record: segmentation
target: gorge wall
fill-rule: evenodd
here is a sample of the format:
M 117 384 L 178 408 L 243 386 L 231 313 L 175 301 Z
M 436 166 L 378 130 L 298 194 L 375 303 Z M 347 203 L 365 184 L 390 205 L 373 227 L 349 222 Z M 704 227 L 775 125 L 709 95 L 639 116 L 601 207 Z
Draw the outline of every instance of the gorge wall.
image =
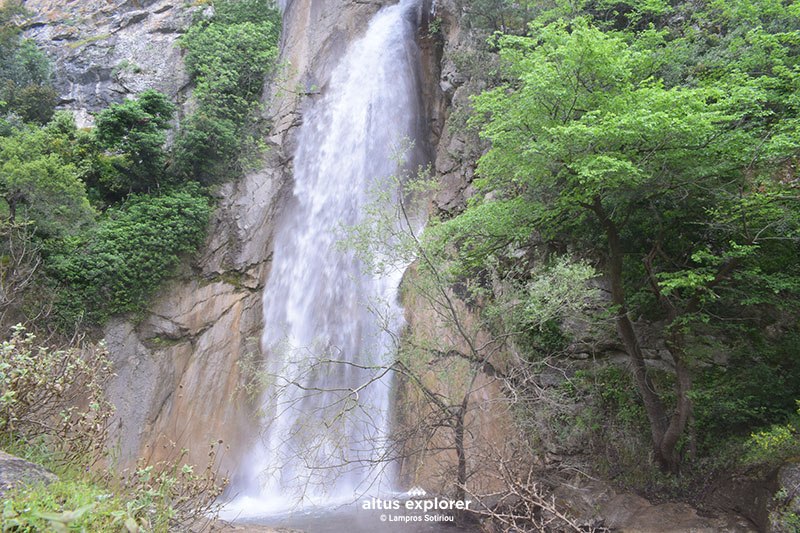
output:
M 262 295 L 271 264 L 273 227 L 292 187 L 292 159 L 305 106 L 325 93 L 327 81 L 337 60 L 384 2 L 349 2 L 345 0 L 296 0 L 286 5 L 280 55 L 286 66 L 274 80 L 266 80 L 264 99 L 272 125 L 266 140 L 270 146 L 258 169 L 217 189 L 218 203 L 205 245 L 156 296 L 148 312 L 137 321 L 125 316 L 113 319 L 103 332 L 113 358 L 116 377 L 109 391 L 117 410 L 114 426 L 120 465 L 130 466 L 139 456 L 150 462 L 177 457 L 181 449 L 189 449 L 188 463 L 205 464 L 210 443 L 222 442 L 219 463 L 223 471 L 233 471 L 242 454 L 252 446 L 255 409 L 241 386 L 244 380 L 242 362 L 259 355 L 259 340 L 263 327 Z M 92 113 L 151 87 L 171 97 L 184 115 L 192 110 L 191 82 L 184 68 L 178 40 L 194 14 L 209 7 L 170 0 L 71 3 L 66 0 L 30 0 L 24 5 L 36 15 L 26 24 L 26 35 L 42 43 L 54 61 L 55 85 L 61 97 L 60 108 L 72 110 L 84 126 L 92 125 Z M 465 206 L 481 143 L 464 129 L 450 127 L 455 111 L 468 106 L 468 97 L 482 87 L 458 72 L 458 54 L 471 47 L 472 33 L 461 24 L 459 7 L 451 0 L 422 5 L 422 23 L 417 36 L 421 57 L 423 115 L 429 120 L 427 146 L 432 165 L 443 186 L 431 205 L 435 212 L 454 213 Z M 454 457 L 444 456 L 439 467 L 421 470 L 407 462 L 403 478 L 430 488 L 448 489 L 439 476 L 451 466 Z M 410 328 L 425 329 L 430 314 L 411 305 L 406 312 Z M 493 433 L 492 415 L 484 412 L 474 426 L 483 426 L 482 434 Z
M 303 100 L 314 97 L 305 90 L 324 86 L 330 63 L 340 54 L 348 38 L 359 31 L 379 5 L 302 1 L 286 6 L 281 58 L 289 65 L 283 79 L 265 91 L 273 124 L 268 141 L 271 148 L 263 160 L 263 168 L 219 189 L 219 207 L 212 220 L 207 243 L 184 274 L 167 286 L 148 314 L 138 325 L 123 319 L 110 324 L 105 333 L 116 362 L 118 378 L 112 389 L 112 400 L 117 404 L 123 459 L 142 456 L 155 461 L 174 451 L 172 444 L 191 450 L 188 461 L 198 463 L 205 460 L 208 443 L 222 440 L 228 451 L 222 455 L 221 468 L 232 470 L 240 452 L 248 448 L 253 435 L 252 408 L 240 387 L 242 358 L 257 355 L 262 327 L 262 290 L 271 262 L 271 237 L 284 195 L 291 191 L 292 157 L 296 130 L 302 119 Z
M 239 451 L 247 449 L 252 433 L 252 409 L 242 388 L 241 360 L 258 355 L 258 339 L 263 328 L 262 289 L 271 264 L 273 224 L 292 185 L 292 155 L 305 104 L 325 91 L 326 80 L 348 42 L 362 31 L 383 2 L 332 0 L 296 0 L 285 6 L 281 58 L 286 64 L 275 80 L 266 81 L 264 98 L 272 124 L 267 140 L 270 149 L 263 157 L 259 170 L 249 172 L 241 179 L 220 186 L 215 195 L 219 198 L 205 245 L 155 297 L 149 311 L 137 321 L 125 316 L 113 319 L 103 331 L 117 373 L 108 393 L 116 408 L 114 430 L 121 465 L 128 466 L 139 457 L 154 461 L 177 456 L 181 448 L 190 449 L 186 461 L 200 464 L 206 462 L 209 443 L 222 441 L 225 451 L 219 455 L 223 470 L 233 467 Z M 93 124 L 92 113 L 149 88 L 166 94 L 179 105 L 179 117 L 192 110 L 191 84 L 183 64 L 178 40 L 196 11 L 211 8 L 172 0 L 100 0 L 77 3 L 66 0 L 27 0 L 23 5 L 34 15 L 24 24 L 25 36 L 39 41 L 54 62 L 54 84 L 60 96 L 59 108 L 73 111 L 82 127 Z M 439 87 L 438 62 L 441 47 L 429 39 L 422 39 L 425 65 L 426 96 L 432 121 L 431 140 L 435 143 L 444 130 L 443 93 Z

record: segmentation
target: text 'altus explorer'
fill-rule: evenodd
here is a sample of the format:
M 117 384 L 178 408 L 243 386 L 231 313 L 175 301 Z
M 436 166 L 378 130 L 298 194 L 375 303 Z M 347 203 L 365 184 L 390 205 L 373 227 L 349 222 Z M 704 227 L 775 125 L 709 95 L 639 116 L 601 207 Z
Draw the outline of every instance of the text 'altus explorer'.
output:
M 432 499 L 424 499 L 400 501 L 401 500 L 386 500 L 373 498 L 369 500 L 362 501 L 362 509 L 367 510 L 398 510 L 402 508 L 409 510 L 420 510 L 426 512 L 433 510 L 463 510 L 468 509 L 473 500 L 449 500 L 436 498 Z

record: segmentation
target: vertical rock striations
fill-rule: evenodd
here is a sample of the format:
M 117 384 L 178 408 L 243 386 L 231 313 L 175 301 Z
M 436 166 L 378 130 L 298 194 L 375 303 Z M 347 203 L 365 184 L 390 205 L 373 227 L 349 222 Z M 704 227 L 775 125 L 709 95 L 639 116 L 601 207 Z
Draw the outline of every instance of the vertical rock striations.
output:
M 343 54 L 347 43 L 360 34 L 383 1 L 293 0 L 285 6 L 281 56 L 287 66 L 265 93 L 272 125 L 267 140 L 271 150 L 263 157 L 261 168 L 218 188 L 219 201 L 204 247 L 156 297 L 149 312 L 138 321 L 119 316 L 104 329 L 117 376 L 109 392 L 117 408 L 115 427 L 121 464 L 129 465 L 140 455 L 153 462 L 177 454 L 182 447 L 190 449 L 189 462 L 205 463 L 208 444 L 222 440 L 231 450 L 222 456 L 222 466 L 232 465 L 253 437 L 252 407 L 241 387 L 241 360 L 259 355 L 258 339 L 263 328 L 262 291 L 271 263 L 273 225 L 292 186 L 292 158 L 305 104 L 324 92 L 336 59 Z M 186 113 L 191 87 L 177 42 L 196 11 L 209 8 L 176 0 L 25 0 L 24 5 L 32 14 L 25 26 L 25 35 L 38 41 L 53 59 L 60 108 L 74 111 L 81 127 L 93 124 L 91 113 L 149 88 L 165 93 Z M 423 55 L 423 96 L 431 122 L 429 143 L 440 146 L 434 167 L 452 185 L 436 205 L 445 210 L 462 203 L 471 164 L 458 148 L 466 143 L 451 135 L 445 126 L 446 108 L 458 90 L 439 70 L 443 50 L 459 39 L 455 5 L 444 8 L 443 36 L 423 28 L 419 40 Z M 439 16 L 427 1 L 423 11 L 430 22 Z
M 269 87 L 265 96 L 273 126 L 268 138 L 269 149 L 259 169 L 218 189 L 219 205 L 212 219 L 207 243 L 188 266 L 159 292 L 149 312 L 137 322 L 123 316 L 114 320 L 104 329 L 117 376 L 109 392 L 117 408 L 115 427 L 121 465 L 130 465 L 138 456 L 154 461 L 177 455 L 179 449 L 189 448 L 188 462 L 205 463 L 209 443 L 222 440 L 231 449 L 221 457 L 223 467 L 231 465 L 253 435 L 250 405 L 241 387 L 241 361 L 248 356 L 258 356 L 258 342 L 263 326 L 261 293 L 271 262 L 273 225 L 285 194 L 291 190 L 292 161 L 297 127 L 302 121 L 303 103 L 323 91 L 335 59 L 343 52 L 346 43 L 361 32 L 372 14 L 378 10 L 382 2 L 350 3 L 343 0 L 295 0 L 285 7 L 281 52 L 287 68 Z M 191 90 L 177 41 L 199 7 L 174 0 L 89 0 L 78 4 L 65 0 L 26 0 L 25 7 L 34 14 L 25 25 L 26 36 L 37 40 L 53 59 L 61 108 L 73 111 L 83 126 L 92 124 L 91 113 L 151 87 L 184 105 Z

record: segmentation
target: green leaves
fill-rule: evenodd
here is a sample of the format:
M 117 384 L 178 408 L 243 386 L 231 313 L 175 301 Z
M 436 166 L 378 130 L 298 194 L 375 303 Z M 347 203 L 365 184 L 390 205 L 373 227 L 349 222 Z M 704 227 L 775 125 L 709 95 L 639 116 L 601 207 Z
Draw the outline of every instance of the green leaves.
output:
M 7 204 L 10 216 L 34 222 L 37 232 L 47 236 L 61 236 L 73 233 L 93 220 L 94 212 L 89 205 L 84 184 L 79 178 L 78 170 L 73 162 L 72 151 L 73 141 L 76 131 L 74 121 L 69 114 L 60 114 L 45 128 L 24 127 L 8 137 L 0 137 L 0 194 Z
M 70 531 L 69 524 L 78 520 L 86 513 L 94 508 L 96 504 L 87 504 L 73 511 L 65 511 L 60 513 L 44 512 L 34 513 L 37 517 L 46 520 L 51 528 L 58 533 L 65 533 Z
M 524 228 L 506 226 L 506 235 L 536 232 L 546 238 L 561 234 L 575 242 L 596 233 L 597 218 L 581 216 L 600 208 L 616 224 L 638 224 L 632 231 L 643 255 L 660 240 L 674 239 L 658 246 L 685 267 L 659 273 L 662 289 L 676 295 L 714 281 L 718 267 L 692 265 L 691 248 L 679 248 L 678 242 L 691 238 L 711 246 L 719 257 L 743 259 L 729 243 L 741 247 L 766 238 L 796 238 L 797 211 L 778 199 L 786 193 L 766 175 L 771 171 L 768 165 L 797 149 L 786 132 L 797 130 L 799 121 L 793 110 L 774 106 L 769 91 L 783 83 L 780 71 L 772 83 L 733 68 L 726 80 L 695 86 L 668 86 L 650 77 L 648 65 L 654 64 L 649 55 L 662 53 L 639 45 L 635 36 L 599 30 L 587 17 L 531 26 L 537 37 L 504 36 L 497 40 L 510 82 L 473 98 L 477 115 L 473 119 L 492 148 L 479 160 L 480 188 L 488 197 L 483 206 L 471 208 L 462 216 L 488 228 L 496 224 L 490 205 L 522 201 L 517 210 L 528 211 Z M 756 186 L 750 178 L 763 173 Z M 475 249 L 490 247 L 483 242 Z M 662 47 L 673 46 L 662 39 Z
M 163 148 L 166 138 L 166 131 L 170 126 L 169 122 L 172 118 L 175 108 L 165 95 L 147 89 L 135 100 L 126 100 L 119 104 L 113 104 L 98 115 L 94 134 L 101 147 L 118 156 L 117 165 L 121 173 L 111 188 L 123 192 L 142 192 L 157 187 L 164 174 L 164 165 L 166 161 L 166 154 Z
M 196 109 L 176 135 L 173 161 L 165 144 L 175 108 L 165 95 L 149 90 L 99 112 L 93 130 L 78 130 L 70 114 L 57 112 L 44 128 L 34 129 L 19 120 L 46 122 L 52 114 L 54 92 L 45 85 L 50 71 L 45 57 L 31 42 L 18 40 L 19 31 L 12 17 L 22 12 L 14 3 L 0 9 L 0 111 L 14 111 L 0 121 L 0 214 L 35 230 L 36 248 L 44 253 L 35 262 L 46 274 L 35 278 L 36 291 L 55 293 L 61 324 L 70 329 L 72 321 L 82 317 L 99 323 L 115 312 L 142 311 L 151 292 L 173 271 L 181 255 L 192 251 L 202 242 L 210 206 L 196 185 L 181 191 L 171 190 L 179 184 L 195 180 L 207 185 L 236 176 L 247 162 L 240 155 L 262 148 L 253 134 L 257 106 L 266 78 L 274 70 L 280 29 L 280 15 L 267 0 L 217 0 L 211 18 L 199 14 L 183 38 L 187 66 L 193 78 Z
M 266 0 L 250 0 L 240 1 L 220 0 L 215 3 L 214 15 L 209 19 L 197 19 L 180 42 L 186 50 L 185 63 L 196 84 L 194 95 L 198 103 L 197 111 L 184 123 L 176 142 L 176 161 L 179 173 L 205 184 L 215 183 L 231 177 L 240 171 L 237 159 L 241 152 L 247 124 L 251 121 L 266 78 L 273 71 L 277 54 L 277 44 L 280 33 L 280 14 Z
M 520 295 L 521 303 L 521 321 L 527 325 L 540 328 L 549 322 L 557 322 L 578 314 L 587 307 L 587 302 L 596 299 L 598 291 L 589 287 L 588 282 L 597 276 L 597 272 L 589 265 L 563 256 L 556 259 L 549 265 L 531 272 L 531 279 L 524 285 L 524 292 Z
M 75 319 L 83 315 L 94 321 L 101 322 L 114 313 L 142 311 L 145 307 L 150 295 L 179 263 L 181 254 L 193 252 L 202 242 L 210 211 L 208 200 L 199 193 L 195 186 L 185 190 L 166 193 L 161 196 L 133 195 L 121 207 L 109 210 L 96 228 L 79 240 L 62 244 L 60 248 L 53 251 L 48 269 L 53 277 L 64 285 L 58 306 L 65 318 Z
M 48 59 L 33 41 L 19 38 L 20 29 L 13 19 L 14 15 L 21 14 L 26 11 L 14 2 L 7 2 L 0 9 L 0 110 L 3 114 L 10 113 L 16 114 L 26 122 L 44 124 L 50 120 L 58 100 L 55 91 L 49 86 L 50 68 Z
M 724 112 L 725 92 L 715 88 L 666 88 L 648 78 L 641 78 L 642 53 L 617 36 L 603 33 L 584 19 L 575 19 L 568 28 L 565 23 L 555 23 L 541 28 L 537 39 L 518 37 L 500 39 L 501 54 L 509 63 L 509 72 L 517 77 L 519 83 L 485 92 L 474 99 L 476 111 L 485 119 L 481 134 L 492 142 L 492 149 L 478 162 L 485 189 L 509 190 L 509 179 L 514 179 L 533 196 L 550 200 L 546 208 L 574 212 L 596 195 L 616 207 L 615 212 L 625 213 L 625 203 L 638 201 L 669 185 L 667 180 L 687 180 L 701 168 L 696 161 L 723 124 L 732 118 Z

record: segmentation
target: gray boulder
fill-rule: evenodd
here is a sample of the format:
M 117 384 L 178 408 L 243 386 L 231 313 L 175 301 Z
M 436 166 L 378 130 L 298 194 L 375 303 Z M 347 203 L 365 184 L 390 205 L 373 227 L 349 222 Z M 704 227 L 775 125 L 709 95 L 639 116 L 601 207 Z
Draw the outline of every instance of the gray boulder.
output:
M 48 484 L 58 480 L 57 476 L 46 469 L 38 465 L 10 454 L 0 451 L 0 499 L 5 498 L 10 491 L 22 486 L 40 484 Z

